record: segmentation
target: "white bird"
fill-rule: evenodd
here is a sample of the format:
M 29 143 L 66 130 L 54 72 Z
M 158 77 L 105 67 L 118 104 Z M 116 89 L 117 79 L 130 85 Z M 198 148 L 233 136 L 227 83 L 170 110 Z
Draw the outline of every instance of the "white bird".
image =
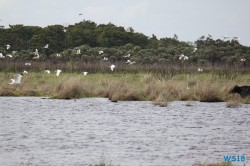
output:
M 183 54 L 182 53 L 179 57 L 179 61 L 180 60 L 184 59 L 182 60 L 188 60 L 188 57 Z
M 38 49 L 35 49 L 35 50 L 34 54 L 37 55 L 38 53 Z
M 106 57 L 104 57 L 103 60 L 106 61 L 109 59 Z
M 81 54 L 81 50 L 79 48 L 76 53 L 76 54 L 80 55 L 78 54 Z
M 61 57 L 61 55 L 57 53 L 56 55 L 57 57 Z
M 89 72 L 83 72 L 83 73 L 85 77 L 88 73 Z
M 21 82 L 21 77 L 24 75 L 20 74 L 17 74 L 14 79 L 11 79 L 12 82 L 8 84 L 20 84 Z
M 5 55 L 9 57 L 12 58 L 12 55 L 10 54 Z
M 49 46 L 49 44 L 47 44 L 43 47 L 47 49 Z
M 193 52 L 197 52 L 195 51 L 199 50 L 195 47 L 194 46 Z
M 6 46 L 7 51 L 8 50 L 9 50 L 11 46 L 8 44 Z
M 27 74 L 29 73 L 25 70 L 23 70 L 23 74 Z
M 201 72 L 204 70 L 202 68 L 198 68 L 198 71 Z
M 101 49 L 101 51 L 99 51 L 99 55 L 103 54 L 104 53 Z
M 130 57 L 130 54 L 123 56 L 124 58 L 129 57 Z
M 63 27 L 63 32 L 67 33 L 66 32 L 68 31 L 64 28 Z
M 116 66 L 112 64 L 113 65 L 109 66 L 111 69 L 112 72 Z
M 35 59 L 39 59 L 40 55 L 39 57 L 39 54 L 36 54 L 36 56 L 32 58 Z
M 240 58 L 242 59 L 239 61 L 243 62 L 247 60 L 245 58 Z
M 56 75 L 58 77 L 62 71 L 58 69 L 57 68 Z
M 4 57 L 2 53 L 0 53 L 0 58 L 5 58 L 5 55 Z
M 31 63 L 27 63 L 29 62 L 25 63 L 25 66 L 31 66 Z
M 45 73 L 50 74 L 50 70 L 45 70 Z
M 130 65 L 135 63 L 135 61 L 127 60 L 126 63 L 128 63 Z

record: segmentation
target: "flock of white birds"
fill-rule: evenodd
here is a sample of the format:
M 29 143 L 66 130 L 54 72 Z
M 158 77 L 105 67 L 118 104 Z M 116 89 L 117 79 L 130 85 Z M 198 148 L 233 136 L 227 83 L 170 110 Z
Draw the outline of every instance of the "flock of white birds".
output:
M 28 74 L 29 73 L 25 70 L 22 70 L 24 71 L 20 74 L 17 74 L 14 79 L 11 79 L 11 82 L 8 84 L 19 84 L 21 83 L 21 79 L 24 74 Z M 189 57 L 184 55 L 185 54 L 181 54 L 179 57 L 179 60 L 183 62 L 189 59 Z M 39 49 L 35 49 L 35 52 L 32 53 L 36 56 L 33 57 L 33 59 L 39 59 L 40 57 L 38 50 Z M 7 57 L 12 58 L 12 56 L 11 54 L 7 54 L 4 56 L 1 52 L 0 55 L 0 59 Z M 130 65 L 135 64 L 136 62 L 129 59 L 127 59 L 126 63 Z M 56 76 L 59 77 L 59 76 L 62 71 L 63 70 L 58 69 L 54 72 L 56 72 Z M 113 72 L 116 66 L 113 64 L 112 63 L 109 67 L 112 72 Z M 229 36 L 224 35 L 223 38 L 224 41 L 229 40 L 230 40 Z M 8 44 L 4 46 L 6 46 L 6 50 L 10 50 L 11 47 L 10 44 Z M 77 56 L 81 54 L 81 49 L 78 49 L 76 52 Z M 239 41 L 239 38 L 237 37 L 233 37 L 231 40 Z M 123 58 L 130 58 L 131 55 L 129 53 L 128 55 L 124 55 Z M 86 71 L 85 71 L 81 73 L 85 76 L 87 76 L 88 72 Z M 49 44 L 47 44 L 42 48 L 47 49 L 49 48 Z M 31 66 L 31 63 L 27 62 L 26 64 L 25 62 L 25 66 Z M 203 70 L 202 68 L 198 68 L 197 72 L 202 72 Z M 51 70 L 45 70 L 44 72 L 48 74 L 52 73 L 49 71 Z M 192 52 L 196 52 L 198 50 L 195 46 Z M 101 50 L 99 51 L 99 55 L 101 55 L 105 52 Z M 240 61 L 242 62 L 246 61 L 246 59 L 242 57 Z M 106 56 L 102 59 L 105 61 L 109 60 L 108 59 Z M 208 38 L 212 38 L 212 35 L 208 34 Z M 67 31 L 64 27 L 63 32 L 65 32 L 66 34 Z M 57 53 L 56 56 L 58 57 L 62 56 L 61 55 Z M 12 51 L 12 53 L 15 53 L 17 51 Z
M 28 71 L 24 70 L 23 71 L 21 74 L 17 74 L 11 81 L 9 84 L 19 84 L 21 83 L 21 79 L 24 74 L 28 74 Z M 31 59 L 39 59 L 40 57 L 38 50 L 39 49 L 35 49 L 34 53 L 33 51 L 34 57 Z M 12 55 L 10 54 L 6 54 L 4 57 L 3 53 L 0 53 L 0 59 L 2 59 L 6 57 L 6 56 L 12 58 Z M 63 70 L 57 69 L 55 72 L 57 77 L 59 77 L 59 76 L 62 71 Z M 113 72 L 116 66 L 113 64 L 112 63 L 109 67 L 112 72 Z M 130 65 L 136 63 L 135 61 L 127 60 L 126 63 Z M 81 54 L 81 50 L 79 49 L 77 49 L 75 54 L 79 55 Z M 10 50 L 11 46 L 8 44 L 4 46 L 6 46 L 6 50 Z M 44 71 L 44 73 L 49 74 L 52 72 L 48 69 Z M 29 62 L 27 62 L 23 65 L 27 66 L 31 66 L 31 63 Z M 85 71 L 81 73 L 85 76 L 87 76 L 88 72 L 86 71 Z M 49 48 L 49 44 L 47 44 L 42 48 L 47 49 Z M 100 55 L 104 54 L 104 51 L 100 50 L 99 52 L 99 56 Z M 129 58 L 130 56 L 130 54 L 127 55 L 122 57 L 126 58 Z M 103 60 L 106 61 L 109 59 L 106 57 L 104 57 Z M 58 57 L 62 56 L 61 55 L 57 53 L 56 56 Z M 67 32 L 67 30 L 65 29 L 62 30 L 65 32 Z M 16 51 L 12 51 L 12 53 L 16 53 Z

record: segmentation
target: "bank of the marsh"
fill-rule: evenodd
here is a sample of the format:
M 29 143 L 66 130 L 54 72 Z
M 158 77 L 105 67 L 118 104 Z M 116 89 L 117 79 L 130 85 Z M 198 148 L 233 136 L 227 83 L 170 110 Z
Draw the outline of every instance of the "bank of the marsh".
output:
M 67 99 L 89 97 L 107 97 L 113 101 L 126 100 L 150 100 L 162 106 L 166 106 L 168 101 L 179 100 L 195 100 L 208 102 L 227 101 L 236 101 L 248 103 L 249 99 L 243 99 L 238 95 L 227 94 L 230 88 L 235 85 L 250 85 L 250 75 L 245 75 L 241 74 L 231 79 L 217 75 L 207 73 L 193 74 L 182 74 L 176 75 L 170 79 L 163 76 L 150 73 L 148 74 L 119 74 L 115 73 L 105 74 L 88 74 L 86 77 L 79 73 L 63 73 L 57 78 L 54 73 L 50 74 L 34 72 L 23 76 L 22 79 L 22 84 L 16 85 L 9 85 L 10 79 L 14 77 L 15 73 L 0 73 L 0 79 L 1 83 L 0 88 L 0 96 L 45 96 L 62 99 Z

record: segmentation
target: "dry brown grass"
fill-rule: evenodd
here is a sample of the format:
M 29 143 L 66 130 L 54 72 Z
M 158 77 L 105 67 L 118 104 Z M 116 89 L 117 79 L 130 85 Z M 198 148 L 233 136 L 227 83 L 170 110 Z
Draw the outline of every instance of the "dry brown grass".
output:
M 33 73 L 24 76 L 20 85 L 8 85 L 9 81 L 13 76 L 15 74 L 7 73 L 0 73 L 0 79 L 1 83 L 0 88 L 0 96 L 49 96 L 54 98 L 67 99 L 87 97 L 108 97 L 111 101 L 126 100 L 149 100 L 161 106 L 166 106 L 169 101 L 177 100 L 190 101 L 195 100 L 207 102 L 229 101 L 229 108 L 237 104 L 233 100 L 239 99 L 240 103 L 249 103 L 249 99 L 243 99 L 235 94 L 228 94 L 229 89 L 238 81 L 236 80 L 229 80 L 216 78 L 216 80 L 207 74 L 206 75 L 187 77 L 187 75 L 180 75 L 170 78 L 172 79 L 156 77 L 151 73 L 147 74 L 90 74 L 86 77 L 80 74 L 76 73 L 71 74 L 67 73 L 63 73 L 57 78 L 55 74 Z M 247 76 L 246 80 L 241 78 L 241 84 L 250 84 L 250 80 Z

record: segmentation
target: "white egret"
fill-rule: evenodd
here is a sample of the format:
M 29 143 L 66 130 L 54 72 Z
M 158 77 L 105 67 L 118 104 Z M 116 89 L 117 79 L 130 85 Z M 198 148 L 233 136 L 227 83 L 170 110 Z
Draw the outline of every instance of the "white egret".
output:
M 56 55 L 57 57 L 61 57 L 61 55 L 57 53 Z
M 101 49 L 101 51 L 99 51 L 99 55 L 103 54 L 104 53 Z
M 202 68 L 198 68 L 198 72 L 202 72 L 204 70 Z
M 116 66 L 112 64 L 113 65 L 109 66 L 112 72 Z
M 78 54 L 81 54 L 81 50 L 79 48 L 76 53 L 76 54 L 80 55 Z
M 242 59 L 239 61 L 244 62 L 247 60 L 245 58 L 240 58 Z
M 39 59 L 40 55 L 39 57 L 39 54 L 36 54 L 36 56 L 32 58 L 35 59 Z
M 68 31 L 64 28 L 63 27 L 63 32 L 66 33 Z
M 35 50 L 34 54 L 37 55 L 38 53 L 38 49 L 35 49 Z
M 106 57 L 104 57 L 103 60 L 106 61 L 109 59 Z
M 25 62 L 25 66 L 31 66 L 31 63 L 27 62 L 26 64 Z
M 45 73 L 50 74 L 50 70 L 45 70 Z
M 14 79 L 11 79 L 12 82 L 8 84 L 20 84 L 21 82 L 21 77 L 24 75 L 20 74 L 17 74 Z
M 0 53 L 0 58 L 5 58 L 5 55 L 4 57 L 2 53 Z
M 130 54 L 123 56 L 125 58 L 130 57 Z
M 193 52 L 197 52 L 195 51 L 199 50 L 195 47 L 194 46 Z
M 8 50 L 9 50 L 11 46 L 8 44 L 6 46 L 7 51 Z
M 130 65 L 135 63 L 135 61 L 127 60 L 126 63 L 128 63 Z
M 89 72 L 83 72 L 83 73 L 85 77 L 88 73 Z
M 5 55 L 9 57 L 12 58 L 12 55 L 10 54 Z
M 183 54 L 182 53 L 179 57 L 179 60 L 188 60 L 188 57 Z
M 57 78 L 59 76 L 62 71 L 62 70 L 57 69 L 56 74 Z
M 27 74 L 29 73 L 25 70 L 23 70 L 23 74 Z
M 47 49 L 48 49 L 49 45 L 50 44 L 47 44 L 43 47 Z

